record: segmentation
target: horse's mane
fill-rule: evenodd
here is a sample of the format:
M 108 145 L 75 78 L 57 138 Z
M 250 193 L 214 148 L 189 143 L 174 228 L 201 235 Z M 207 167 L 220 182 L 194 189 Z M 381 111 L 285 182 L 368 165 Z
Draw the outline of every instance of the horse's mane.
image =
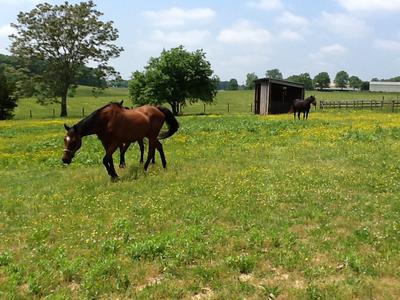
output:
M 97 117 L 98 113 L 99 113 L 104 109 L 113 105 L 117 105 L 118 107 L 123 108 L 122 104 L 119 102 L 111 102 L 101 107 L 94 111 L 89 115 L 81 120 L 76 124 L 72 127 L 75 127 L 75 129 L 79 129 L 83 127 L 85 127 L 92 122 L 95 117 Z

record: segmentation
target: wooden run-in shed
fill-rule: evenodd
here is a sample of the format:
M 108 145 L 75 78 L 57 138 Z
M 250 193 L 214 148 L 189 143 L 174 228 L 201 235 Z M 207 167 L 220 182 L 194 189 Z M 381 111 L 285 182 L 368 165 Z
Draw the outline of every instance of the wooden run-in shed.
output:
M 255 98 L 254 113 L 262 115 L 288 113 L 290 109 L 294 99 L 304 99 L 304 85 L 299 83 L 282 80 L 273 79 L 267 78 L 262 79 L 255 80 Z

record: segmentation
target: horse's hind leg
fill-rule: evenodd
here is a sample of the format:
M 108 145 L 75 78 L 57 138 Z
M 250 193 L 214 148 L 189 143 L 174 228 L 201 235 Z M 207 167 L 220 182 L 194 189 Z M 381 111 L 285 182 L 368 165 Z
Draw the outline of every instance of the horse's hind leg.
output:
M 143 139 L 137 141 L 139 145 L 141 154 L 140 159 L 140 161 L 141 165 L 144 161 L 144 146 Z
M 164 170 L 165 169 L 167 164 L 164 153 L 162 144 L 157 140 L 156 147 L 158 151 L 160 154 L 161 159 Z
M 126 167 L 125 158 L 125 154 L 130 145 L 130 143 L 126 143 L 124 144 L 123 144 L 119 146 L 120 152 L 120 162 L 119 166 L 120 168 L 124 168 Z
M 298 120 L 300 120 L 300 116 L 301 112 L 299 111 L 297 112 L 298 118 Z
M 153 140 L 149 140 L 149 146 L 147 159 L 144 166 L 145 172 L 146 170 L 147 172 L 148 166 L 152 158 L 154 157 L 155 153 L 155 148 L 156 142 Z

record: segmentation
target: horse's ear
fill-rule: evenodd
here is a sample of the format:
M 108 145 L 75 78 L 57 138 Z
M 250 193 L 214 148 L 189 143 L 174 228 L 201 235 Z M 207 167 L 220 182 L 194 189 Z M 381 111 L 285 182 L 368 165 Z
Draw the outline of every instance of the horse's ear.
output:
M 66 130 L 67 131 L 71 130 L 70 129 L 70 127 L 64 123 L 64 127 Z
M 121 100 L 120 103 L 121 107 L 123 104 L 124 100 Z

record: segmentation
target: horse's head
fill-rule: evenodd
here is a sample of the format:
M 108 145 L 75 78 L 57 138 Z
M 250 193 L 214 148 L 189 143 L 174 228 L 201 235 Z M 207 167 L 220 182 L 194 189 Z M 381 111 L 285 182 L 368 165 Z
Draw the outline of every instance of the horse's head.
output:
M 314 105 L 315 107 L 316 105 L 316 100 L 315 96 L 311 95 L 308 99 L 309 99 L 309 103 Z
M 64 139 L 64 147 L 62 161 L 66 164 L 70 164 L 75 154 L 80 148 L 82 143 L 82 139 L 80 134 L 75 126 L 71 127 L 70 127 L 65 124 L 64 123 L 65 130 L 66 128 L 67 133 Z

